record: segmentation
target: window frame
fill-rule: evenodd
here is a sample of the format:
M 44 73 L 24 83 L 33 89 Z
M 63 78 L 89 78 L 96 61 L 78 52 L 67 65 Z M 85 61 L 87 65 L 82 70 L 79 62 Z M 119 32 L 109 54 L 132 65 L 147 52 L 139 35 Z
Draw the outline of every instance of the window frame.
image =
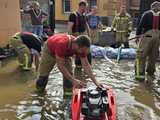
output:
M 93 0 L 87 0 L 87 1 L 89 4 L 88 8 L 89 7 L 90 10 L 91 6 L 92 8 Z M 94 0 L 94 5 L 93 6 L 97 6 L 98 2 L 97 0 Z
M 66 0 L 63 0 L 62 1 L 62 8 L 63 6 L 62 10 L 63 8 L 63 13 L 71 13 L 71 0 L 68 0 L 67 1 L 69 1 L 70 7 L 70 11 L 65 11 L 66 7 L 66 6 L 65 2 L 66 4 Z

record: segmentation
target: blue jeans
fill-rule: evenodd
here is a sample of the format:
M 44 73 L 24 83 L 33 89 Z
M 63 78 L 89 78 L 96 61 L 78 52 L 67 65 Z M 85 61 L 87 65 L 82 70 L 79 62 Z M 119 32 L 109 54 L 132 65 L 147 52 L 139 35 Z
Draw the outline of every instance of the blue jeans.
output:
M 33 31 L 32 32 L 40 37 L 43 35 L 43 25 L 33 25 Z

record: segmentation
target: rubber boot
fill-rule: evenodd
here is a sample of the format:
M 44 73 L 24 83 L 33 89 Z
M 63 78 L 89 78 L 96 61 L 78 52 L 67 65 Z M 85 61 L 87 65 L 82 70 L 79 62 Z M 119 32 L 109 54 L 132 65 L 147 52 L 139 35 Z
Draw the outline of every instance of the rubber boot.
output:
M 140 63 L 138 58 L 137 57 L 135 64 L 135 79 L 140 81 L 144 81 L 145 79 L 145 71 L 142 73 L 141 74 L 139 69 L 141 68 L 139 68 L 140 64 L 139 66 Z
M 24 56 L 25 62 L 22 68 L 22 70 L 28 71 L 31 70 L 31 61 L 28 55 L 25 53 Z
M 36 82 L 36 87 L 38 92 L 43 93 L 45 90 L 46 86 L 48 82 L 48 76 L 39 76 L 39 77 Z
M 143 81 L 145 80 L 145 65 L 142 65 L 143 64 L 142 61 L 144 58 L 141 58 L 142 57 L 142 50 L 139 48 L 137 49 L 137 56 L 136 56 L 136 60 L 135 60 L 135 78 L 136 80 Z M 140 58 L 141 58 L 141 59 Z

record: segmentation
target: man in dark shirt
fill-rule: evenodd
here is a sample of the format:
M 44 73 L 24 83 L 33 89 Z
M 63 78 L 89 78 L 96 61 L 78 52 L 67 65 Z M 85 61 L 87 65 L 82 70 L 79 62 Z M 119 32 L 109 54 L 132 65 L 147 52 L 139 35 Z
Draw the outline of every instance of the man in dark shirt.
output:
M 69 18 L 68 27 L 69 33 L 75 36 L 77 36 L 81 34 L 82 36 L 82 34 L 86 34 L 86 30 L 87 31 L 89 35 L 89 27 L 87 23 L 86 16 L 84 15 L 86 11 L 87 3 L 85 1 L 81 1 L 80 3 L 79 1 L 79 7 L 78 11 L 76 11 L 70 14 Z
M 87 31 L 89 36 L 90 32 L 89 26 L 86 19 L 86 16 L 84 15 L 86 11 L 87 3 L 84 1 L 80 1 L 79 3 L 79 7 L 78 11 L 76 11 L 70 14 L 69 18 L 68 27 L 69 34 L 72 34 L 74 36 L 82 35 L 86 35 L 87 34 L 86 31 Z M 76 67 L 82 68 L 81 63 L 80 59 L 76 58 L 75 61 Z M 91 64 L 91 55 L 89 52 L 88 57 L 88 59 Z
M 86 30 L 86 20 L 85 16 L 80 14 L 81 13 L 75 12 L 73 13 L 69 16 L 69 22 L 72 22 L 73 24 L 72 28 L 71 29 L 71 33 L 76 36 L 79 34 L 86 34 L 84 33 Z
M 46 16 L 47 18 L 47 14 L 40 9 L 40 6 L 38 2 L 34 1 L 30 7 L 29 5 L 29 8 L 25 10 L 22 10 L 22 12 L 26 14 L 30 14 L 31 18 L 31 20 L 33 28 L 33 33 L 41 37 L 43 34 L 43 20 Z
M 36 68 L 36 70 L 38 70 L 40 54 L 41 50 L 41 41 L 38 37 L 38 36 L 32 33 L 26 32 L 20 32 L 22 33 L 17 33 L 11 37 L 10 41 L 11 45 L 15 50 L 17 52 L 18 56 L 19 63 L 22 68 L 22 70 L 30 70 L 32 65 L 32 63 L 33 61 Z
M 152 78 L 154 78 L 155 67 L 156 59 L 158 56 L 159 47 L 160 43 L 160 2 L 154 2 L 151 6 L 151 10 L 145 12 L 142 17 L 139 24 L 136 32 L 138 45 L 137 55 L 136 62 L 135 78 L 141 80 L 145 80 L 145 72 L 147 72 L 147 77 Z M 146 59 L 147 61 L 147 69 L 146 66 Z M 146 71 L 145 69 L 146 67 Z

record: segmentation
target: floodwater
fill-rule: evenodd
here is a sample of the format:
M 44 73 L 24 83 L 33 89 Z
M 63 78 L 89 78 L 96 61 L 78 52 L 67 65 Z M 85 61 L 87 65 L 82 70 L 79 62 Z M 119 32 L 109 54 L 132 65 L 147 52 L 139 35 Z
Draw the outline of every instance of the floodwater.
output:
M 14 59 L 10 59 L 12 60 L 4 61 L 0 69 L 0 120 L 69 120 L 69 112 L 68 108 L 71 99 L 65 99 L 63 100 L 62 79 L 61 73 L 55 68 L 51 73 L 47 87 L 47 91 L 45 95 L 40 95 L 35 92 L 34 80 L 36 77 L 36 72 L 33 71 L 29 72 L 22 72 L 18 67 L 18 62 Z M 93 68 L 98 80 L 111 86 L 112 86 L 114 91 L 116 95 L 117 109 L 117 114 L 118 120 L 160 120 L 160 96 L 159 98 L 160 92 L 160 66 L 158 63 L 157 66 L 156 78 L 150 85 L 143 83 L 141 83 L 135 80 L 134 79 L 134 61 L 126 61 L 122 60 L 119 64 L 115 66 L 111 64 L 104 60 L 93 60 Z

